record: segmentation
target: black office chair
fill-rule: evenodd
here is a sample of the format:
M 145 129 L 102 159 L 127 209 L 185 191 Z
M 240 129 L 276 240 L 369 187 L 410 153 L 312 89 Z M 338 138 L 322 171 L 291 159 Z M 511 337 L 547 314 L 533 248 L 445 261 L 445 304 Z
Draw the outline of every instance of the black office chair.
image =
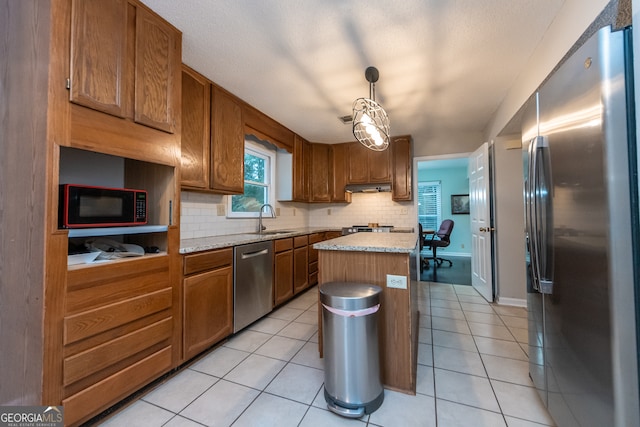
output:
M 434 266 L 441 266 L 443 262 L 448 262 L 450 267 L 452 265 L 452 261 L 437 256 L 437 249 L 446 247 L 450 245 L 450 236 L 454 226 L 454 220 L 447 219 L 442 222 L 438 231 L 432 235 L 430 239 L 424 237 L 424 241 L 421 244 L 421 250 L 423 246 L 431 249 L 433 257 L 425 257 L 422 261 L 428 268 L 430 259 L 434 260 Z M 419 228 L 421 237 L 422 235 L 422 228 L 420 224 Z

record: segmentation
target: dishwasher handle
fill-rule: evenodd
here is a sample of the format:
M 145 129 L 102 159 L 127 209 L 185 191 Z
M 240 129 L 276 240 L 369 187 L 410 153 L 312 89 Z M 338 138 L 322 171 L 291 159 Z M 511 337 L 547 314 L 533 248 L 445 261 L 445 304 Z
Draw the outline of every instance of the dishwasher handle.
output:
M 268 254 L 269 253 L 269 249 L 268 248 L 253 252 L 243 253 L 241 255 L 241 259 L 243 260 L 259 256 Z

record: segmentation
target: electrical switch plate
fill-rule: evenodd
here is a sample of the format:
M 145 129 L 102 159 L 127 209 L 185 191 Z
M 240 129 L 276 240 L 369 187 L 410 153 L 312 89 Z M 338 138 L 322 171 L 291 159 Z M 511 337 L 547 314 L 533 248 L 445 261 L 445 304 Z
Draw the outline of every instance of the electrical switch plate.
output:
M 226 214 L 225 209 L 225 205 L 223 204 L 218 204 L 217 207 L 217 216 L 223 216 Z
M 390 288 L 407 289 L 407 277 L 405 276 L 393 275 L 388 274 L 386 275 L 387 279 L 387 287 Z
M 280 216 L 280 208 L 278 208 L 280 207 L 276 208 L 276 216 Z

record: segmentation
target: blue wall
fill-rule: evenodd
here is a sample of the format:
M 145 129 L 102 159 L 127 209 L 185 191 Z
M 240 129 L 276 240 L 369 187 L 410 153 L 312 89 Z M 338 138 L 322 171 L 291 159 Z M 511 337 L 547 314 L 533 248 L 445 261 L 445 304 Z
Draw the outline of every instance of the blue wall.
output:
M 429 164 L 438 160 L 428 161 L 426 170 L 420 170 L 418 174 L 418 181 L 441 181 L 442 209 L 442 219 L 452 219 L 454 222 L 454 228 L 451 237 L 451 244 L 446 248 L 442 249 L 438 249 L 438 253 L 444 255 L 447 253 L 454 255 L 471 255 L 471 247 L 470 214 L 451 214 L 451 195 L 456 194 L 469 194 L 469 185 L 466 167 L 434 168 L 429 168 Z

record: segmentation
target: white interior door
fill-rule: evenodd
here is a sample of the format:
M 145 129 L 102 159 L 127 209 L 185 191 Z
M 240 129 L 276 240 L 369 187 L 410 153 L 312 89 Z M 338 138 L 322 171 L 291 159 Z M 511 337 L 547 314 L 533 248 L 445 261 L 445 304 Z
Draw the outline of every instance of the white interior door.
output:
M 471 221 L 472 253 L 471 265 L 472 269 L 472 286 L 489 302 L 493 301 L 491 258 L 491 234 L 489 188 L 489 168 L 488 143 L 483 143 L 469 158 L 470 215 Z

